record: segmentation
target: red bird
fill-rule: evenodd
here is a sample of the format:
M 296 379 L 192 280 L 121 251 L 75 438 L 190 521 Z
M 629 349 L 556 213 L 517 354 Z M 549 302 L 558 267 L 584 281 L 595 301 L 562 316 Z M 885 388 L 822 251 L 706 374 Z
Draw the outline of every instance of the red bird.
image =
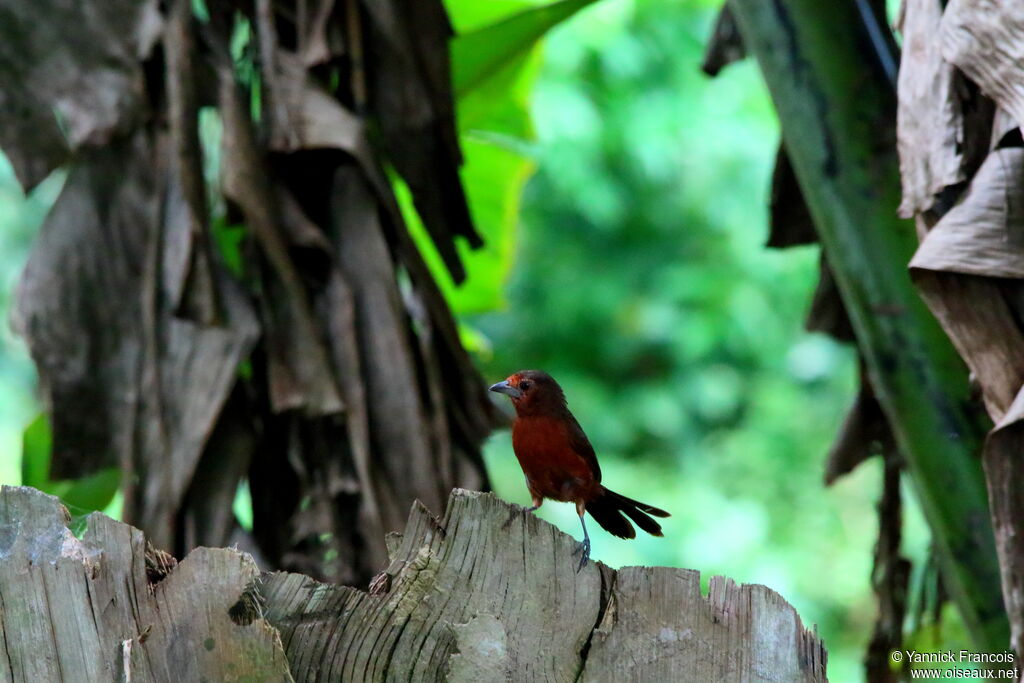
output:
M 613 492 L 601 485 L 601 472 L 594 450 L 579 424 L 568 408 L 563 390 L 551 376 L 540 370 L 519 371 L 489 389 L 510 396 L 517 415 L 512 431 L 513 449 L 526 477 L 533 504 L 529 511 L 538 509 L 545 498 L 563 502 L 574 502 L 583 527 L 584 539 L 579 548 L 583 553 L 577 572 L 588 562 L 590 542 L 584 519 L 584 511 L 589 512 L 599 525 L 612 534 L 621 538 L 630 539 L 635 537 L 635 530 L 623 513 L 645 531 L 655 536 L 662 536 L 661 526 L 649 516 L 668 517 L 670 513 Z

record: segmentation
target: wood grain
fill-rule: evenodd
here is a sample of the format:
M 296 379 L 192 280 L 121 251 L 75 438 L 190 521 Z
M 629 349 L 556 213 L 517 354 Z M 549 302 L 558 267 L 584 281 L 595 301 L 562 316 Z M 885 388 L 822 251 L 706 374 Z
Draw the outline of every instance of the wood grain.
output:
M 825 681 L 826 650 L 787 602 L 768 588 L 713 576 L 708 597 L 701 596 L 699 572 L 684 569 L 632 567 L 616 571 L 593 561 L 577 574 L 573 538 L 494 496 L 457 489 L 450 495 L 446 515 L 439 520 L 417 502 L 403 534 L 389 536 L 390 563 L 369 592 L 320 582 L 295 573 L 259 574 L 250 556 L 234 550 L 202 548 L 192 552 L 155 585 L 145 576 L 146 541 L 139 531 L 95 512 L 81 541 L 67 527 L 69 520 L 57 499 L 31 489 L 3 487 L 0 506 L 0 680 L 59 680 L 536 681 Z

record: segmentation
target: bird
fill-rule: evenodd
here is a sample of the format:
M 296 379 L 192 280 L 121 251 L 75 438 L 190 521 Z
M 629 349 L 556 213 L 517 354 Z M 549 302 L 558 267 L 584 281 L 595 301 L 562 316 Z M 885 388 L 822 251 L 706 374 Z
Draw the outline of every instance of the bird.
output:
M 570 411 L 562 388 L 548 373 L 538 370 L 522 370 L 489 387 L 490 391 L 508 395 L 517 414 L 512 427 L 512 443 L 514 452 L 525 475 L 533 506 L 525 510 L 531 513 L 539 508 L 545 499 L 574 503 L 582 525 L 584 538 L 577 548 L 581 555 L 577 573 L 588 563 L 591 545 L 583 512 L 588 512 L 600 526 L 613 535 L 626 539 L 635 538 L 636 532 L 629 520 L 651 535 L 662 537 L 662 528 L 652 517 L 670 517 L 668 512 L 614 492 L 603 485 L 601 471 L 595 452 L 579 423 Z

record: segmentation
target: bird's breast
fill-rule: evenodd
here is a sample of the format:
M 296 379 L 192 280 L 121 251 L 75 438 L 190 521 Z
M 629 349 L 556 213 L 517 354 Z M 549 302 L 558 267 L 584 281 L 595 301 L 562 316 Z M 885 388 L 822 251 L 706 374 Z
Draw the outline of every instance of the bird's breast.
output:
M 541 416 L 530 416 L 517 419 L 512 430 L 513 449 L 532 491 L 546 498 L 564 501 L 571 501 L 589 497 L 590 489 L 596 485 L 593 474 L 583 457 L 574 450 L 571 444 L 567 425 L 556 418 Z

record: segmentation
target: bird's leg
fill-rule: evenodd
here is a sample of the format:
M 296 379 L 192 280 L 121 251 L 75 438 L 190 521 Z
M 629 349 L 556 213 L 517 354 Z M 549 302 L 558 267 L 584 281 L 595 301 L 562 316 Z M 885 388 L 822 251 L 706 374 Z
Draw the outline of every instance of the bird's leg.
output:
M 580 553 L 581 557 L 580 562 L 577 568 L 577 574 L 586 565 L 589 559 L 591 545 L 588 533 L 586 528 L 584 516 L 585 512 L 585 503 L 579 500 L 576 504 L 578 514 L 580 518 L 584 535 L 584 539 L 577 547 L 573 554 Z
M 541 507 L 543 500 L 542 498 L 536 496 L 532 496 L 533 506 L 528 508 L 524 507 L 516 506 L 513 507 L 508 518 L 501 527 L 504 529 L 508 527 L 516 517 L 518 512 L 521 510 L 523 514 L 527 514 L 533 512 Z

